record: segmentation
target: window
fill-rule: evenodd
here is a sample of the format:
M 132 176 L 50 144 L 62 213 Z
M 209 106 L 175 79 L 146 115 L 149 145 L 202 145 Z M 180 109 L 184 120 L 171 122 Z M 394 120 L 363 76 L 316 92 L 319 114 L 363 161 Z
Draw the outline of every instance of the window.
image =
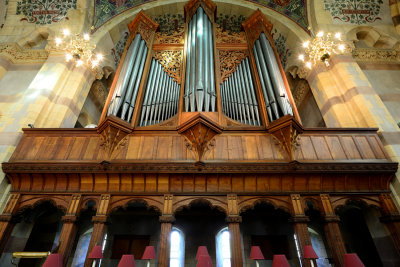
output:
M 231 260 L 230 239 L 230 234 L 228 228 L 224 228 L 217 234 L 216 241 L 217 267 L 230 267 L 231 265 Z
M 184 237 L 183 232 L 176 228 L 173 228 L 170 238 L 170 267 L 183 267 L 184 265 L 184 252 L 185 250 Z

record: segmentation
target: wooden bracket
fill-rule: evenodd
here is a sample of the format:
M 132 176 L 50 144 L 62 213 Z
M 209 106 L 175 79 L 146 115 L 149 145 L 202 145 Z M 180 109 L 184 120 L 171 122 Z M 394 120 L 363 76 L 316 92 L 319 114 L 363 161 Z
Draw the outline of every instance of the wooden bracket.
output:
M 187 147 L 195 153 L 197 161 L 201 161 L 206 151 L 208 151 L 212 145 L 212 141 L 214 137 L 222 132 L 222 127 L 201 113 L 197 113 L 196 115 L 191 117 L 180 125 L 178 128 L 178 133 L 183 135 L 188 144 Z
M 294 153 L 298 144 L 298 140 L 299 134 L 303 133 L 303 129 L 299 122 L 291 115 L 286 115 L 272 122 L 268 127 L 268 131 L 273 137 L 280 147 L 287 155 L 290 161 L 296 160 Z
M 107 160 L 110 160 L 112 155 L 116 151 L 122 146 L 124 146 L 127 140 L 127 136 L 132 132 L 133 128 L 130 124 L 114 116 L 110 115 L 99 125 L 97 131 L 101 136 L 103 143 L 100 145 L 104 147 L 106 154 Z

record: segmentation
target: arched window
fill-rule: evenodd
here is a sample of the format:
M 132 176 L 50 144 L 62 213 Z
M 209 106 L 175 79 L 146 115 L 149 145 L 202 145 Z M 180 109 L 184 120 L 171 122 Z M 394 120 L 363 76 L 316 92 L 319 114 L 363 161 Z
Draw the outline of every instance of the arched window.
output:
M 173 228 L 171 232 L 170 241 L 170 267 L 183 267 L 184 265 L 184 256 L 185 248 L 184 237 L 183 232 L 176 228 Z
M 231 260 L 230 239 L 230 234 L 228 228 L 224 228 L 217 234 L 216 239 L 216 249 L 217 267 L 230 267 L 231 265 Z

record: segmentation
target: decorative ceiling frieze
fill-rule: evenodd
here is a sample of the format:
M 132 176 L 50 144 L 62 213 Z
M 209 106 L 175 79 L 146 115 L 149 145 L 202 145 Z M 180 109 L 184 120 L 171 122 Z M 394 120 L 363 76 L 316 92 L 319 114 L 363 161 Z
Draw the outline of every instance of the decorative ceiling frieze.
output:
M 94 31 L 101 27 L 103 24 L 125 11 L 139 6 L 146 3 L 152 2 L 157 0 L 94 0 L 94 12 L 93 23 Z M 246 0 L 248 1 L 273 10 L 287 17 L 293 21 L 306 31 L 308 26 L 307 11 L 307 0 Z M 222 17 L 221 23 L 227 27 L 233 28 L 237 27 L 237 20 L 230 21 L 224 20 Z M 240 19 L 239 15 L 236 19 Z

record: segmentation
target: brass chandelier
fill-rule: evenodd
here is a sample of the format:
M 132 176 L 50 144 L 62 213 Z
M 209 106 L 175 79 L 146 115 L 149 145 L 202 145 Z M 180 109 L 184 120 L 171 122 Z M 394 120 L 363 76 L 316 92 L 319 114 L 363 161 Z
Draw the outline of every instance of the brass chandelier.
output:
M 312 41 L 307 41 L 303 43 L 304 54 L 299 55 L 299 59 L 304 63 L 306 67 L 310 69 L 319 62 L 323 62 L 329 68 L 329 60 L 333 54 L 342 54 L 345 50 L 345 45 L 341 41 L 341 33 L 336 33 L 333 37 L 332 33 L 323 34 L 325 33 L 321 31 L 317 35 Z
M 97 67 L 102 59 L 103 59 L 103 55 L 99 53 L 95 55 L 94 50 L 97 46 L 90 44 L 90 35 L 86 33 L 87 34 L 73 34 L 67 29 L 63 29 L 63 37 L 59 37 L 55 38 L 56 46 L 62 50 L 66 51 L 65 58 L 67 62 L 73 61 L 77 67 L 84 65 L 93 68 Z

